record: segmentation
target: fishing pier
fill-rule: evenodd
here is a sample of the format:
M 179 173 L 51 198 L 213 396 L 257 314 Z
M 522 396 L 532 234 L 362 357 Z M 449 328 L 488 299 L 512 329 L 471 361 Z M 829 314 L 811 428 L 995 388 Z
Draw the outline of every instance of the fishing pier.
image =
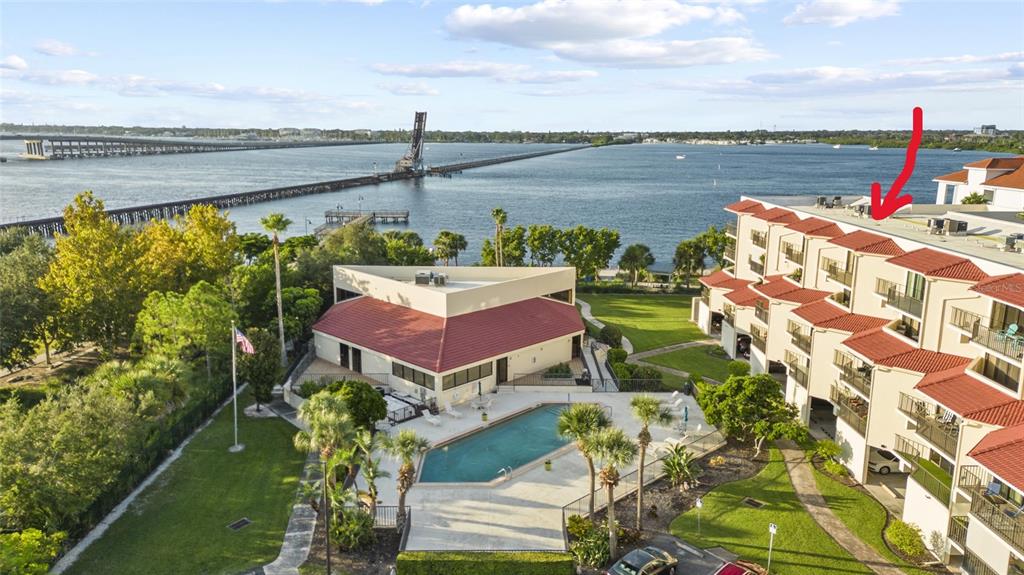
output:
M 371 211 L 357 210 L 327 210 L 325 214 L 325 223 L 315 228 L 314 234 L 319 237 L 334 229 L 351 224 L 367 224 L 372 225 L 380 223 L 386 224 L 390 223 L 405 224 L 409 223 L 409 210 L 375 210 Z

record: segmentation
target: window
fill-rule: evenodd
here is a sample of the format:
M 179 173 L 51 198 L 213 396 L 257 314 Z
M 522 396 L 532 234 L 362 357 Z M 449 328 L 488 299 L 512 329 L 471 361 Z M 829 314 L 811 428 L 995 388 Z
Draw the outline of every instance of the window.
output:
M 924 301 L 925 283 L 925 279 L 923 275 L 908 271 L 907 274 L 906 291 L 906 295 L 919 301 Z
M 1020 329 L 1024 329 L 1024 310 L 996 302 L 993 309 L 991 328 L 995 330 L 1005 330 L 1012 324 L 1017 324 Z
M 493 372 L 493 364 L 488 362 L 443 376 L 442 389 L 446 390 L 485 378 L 491 376 Z
M 561 291 L 548 294 L 545 297 L 568 303 L 573 303 L 572 298 L 572 290 L 565 290 Z
M 919 341 L 921 322 L 906 315 L 903 315 L 894 326 L 894 330 L 906 337 L 915 341 Z
M 434 376 L 393 361 L 392 366 L 392 375 L 421 386 L 431 390 L 434 390 Z
M 1020 374 L 1020 368 L 1004 360 L 996 358 L 990 355 L 986 354 L 984 362 L 979 366 L 981 373 L 989 379 L 1006 388 L 1014 392 L 1018 391 Z

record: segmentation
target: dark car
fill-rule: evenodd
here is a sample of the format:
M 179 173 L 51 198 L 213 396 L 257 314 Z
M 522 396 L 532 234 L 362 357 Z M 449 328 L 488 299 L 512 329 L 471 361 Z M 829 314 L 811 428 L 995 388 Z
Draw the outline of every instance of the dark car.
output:
M 674 575 L 677 561 L 671 554 L 657 547 L 649 546 L 633 550 L 628 553 L 611 567 L 607 573 L 609 575 Z

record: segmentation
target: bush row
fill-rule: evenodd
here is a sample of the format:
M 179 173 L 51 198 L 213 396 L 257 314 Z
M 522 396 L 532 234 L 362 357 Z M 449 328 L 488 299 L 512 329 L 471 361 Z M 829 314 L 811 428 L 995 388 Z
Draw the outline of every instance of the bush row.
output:
M 562 552 L 448 552 L 409 551 L 398 554 L 397 562 L 397 575 L 571 575 L 576 573 L 572 555 Z

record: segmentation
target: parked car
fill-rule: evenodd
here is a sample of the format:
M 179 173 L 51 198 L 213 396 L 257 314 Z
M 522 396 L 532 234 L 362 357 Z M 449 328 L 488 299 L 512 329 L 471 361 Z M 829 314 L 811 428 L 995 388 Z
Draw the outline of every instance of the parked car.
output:
M 751 575 L 751 571 L 732 563 L 726 563 L 717 571 L 716 571 L 714 575 Z
M 868 466 L 870 471 L 883 475 L 887 475 L 892 472 L 899 470 L 900 466 L 898 457 L 892 453 L 886 450 L 873 448 L 869 451 Z
M 666 551 L 654 546 L 649 546 L 630 551 L 610 568 L 605 575 L 675 575 L 675 571 L 678 560 Z

